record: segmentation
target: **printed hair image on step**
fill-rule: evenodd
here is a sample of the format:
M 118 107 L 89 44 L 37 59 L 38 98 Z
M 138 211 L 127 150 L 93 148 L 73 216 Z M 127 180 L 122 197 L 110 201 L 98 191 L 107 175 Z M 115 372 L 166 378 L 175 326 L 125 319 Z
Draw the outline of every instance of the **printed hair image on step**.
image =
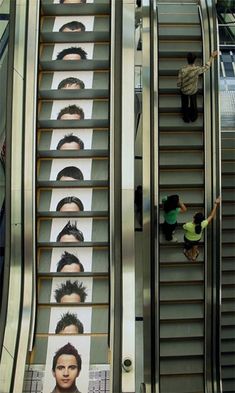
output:
M 84 29 L 86 29 L 84 24 L 78 21 L 73 21 L 66 23 L 60 27 L 59 32 L 81 32 L 86 30 Z
M 67 181 L 84 180 L 84 178 L 83 174 L 79 168 L 73 166 L 69 166 L 64 168 L 60 171 L 59 172 L 56 177 L 56 180 Z
M 83 60 L 87 59 L 87 52 L 86 52 L 80 47 L 69 47 L 71 48 L 66 48 L 62 50 L 62 51 L 58 53 L 56 59 L 59 60 Z
M 59 150 L 79 150 L 84 149 L 84 144 L 82 140 L 78 137 L 77 136 L 72 134 L 67 134 L 69 135 L 65 135 L 58 143 L 56 149 Z
M 85 87 L 85 85 L 83 81 L 78 78 L 74 77 L 68 77 L 64 79 L 58 84 L 58 89 L 84 89 Z
M 81 120 L 85 117 L 83 109 L 75 105 L 69 105 L 69 106 L 62 109 L 60 111 L 57 117 L 57 120 Z
M 84 237 L 82 232 L 77 228 L 77 224 L 75 221 L 75 224 L 71 224 L 69 220 L 68 222 L 58 235 L 56 239 L 57 242 L 82 242 L 84 241 Z
M 78 319 L 77 314 L 73 313 L 70 313 L 69 311 L 61 315 L 61 318 L 56 325 L 55 334 L 83 334 L 84 332 L 84 327 L 81 321 Z
M 69 281 L 68 279 L 65 283 L 61 283 L 61 284 L 54 292 L 54 297 L 57 303 L 84 303 L 86 299 L 87 295 L 86 288 L 81 281 L 80 284 L 77 280 L 73 282 Z

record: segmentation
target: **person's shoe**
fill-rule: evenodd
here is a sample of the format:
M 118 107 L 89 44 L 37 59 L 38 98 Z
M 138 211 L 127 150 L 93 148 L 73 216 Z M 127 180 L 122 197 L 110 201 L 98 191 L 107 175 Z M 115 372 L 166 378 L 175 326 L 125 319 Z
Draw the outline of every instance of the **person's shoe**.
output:
M 189 123 L 190 121 L 188 118 L 184 117 L 183 116 L 183 120 L 185 123 Z

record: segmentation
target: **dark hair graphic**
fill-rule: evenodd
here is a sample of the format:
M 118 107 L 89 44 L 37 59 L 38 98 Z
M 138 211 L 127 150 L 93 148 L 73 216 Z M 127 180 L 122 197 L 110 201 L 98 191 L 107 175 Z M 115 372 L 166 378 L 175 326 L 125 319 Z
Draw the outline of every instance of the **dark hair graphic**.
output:
M 66 251 L 64 251 L 64 252 L 61 256 L 61 258 L 59 262 L 57 264 L 57 272 L 61 272 L 64 266 L 68 265 L 75 264 L 79 265 L 80 269 L 80 272 L 84 272 L 84 268 L 82 264 L 78 258 L 74 255 Z
M 70 235 L 74 236 L 75 239 L 80 242 L 80 241 L 84 241 L 84 237 L 82 232 L 77 228 L 77 224 L 75 221 L 75 224 L 71 224 L 69 220 L 68 222 L 58 235 L 56 241 L 59 242 L 60 242 L 62 237 L 65 235 Z
M 68 29 L 72 31 L 76 30 L 85 31 L 85 29 L 86 29 L 84 24 L 78 21 L 73 21 L 66 23 L 60 27 L 59 32 L 64 32 L 65 29 Z
M 79 115 L 79 120 L 81 120 L 85 117 L 83 109 L 75 105 L 69 105 L 69 106 L 62 109 L 60 111 L 57 117 L 57 120 L 59 120 L 61 119 L 63 115 L 67 114 L 72 115 L 74 114 Z
M 62 51 L 57 54 L 57 60 L 63 60 L 65 56 L 72 54 L 76 54 L 79 55 L 81 60 L 86 59 L 87 59 L 87 52 L 86 52 L 80 47 L 69 47 L 71 48 L 66 48 L 62 50 Z
M 61 318 L 58 322 L 55 330 L 55 334 L 60 334 L 67 326 L 74 325 L 77 329 L 77 333 L 79 334 L 83 334 L 84 332 L 84 328 L 82 322 L 77 318 L 77 314 L 71 313 L 69 311 L 67 312 L 61 316 Z
M 70 166 L 63 168 L 57 175 L 56 180 L 61 180 L 61 178 L 65 176 L 66 177 L 70 177 L 74 179 L 75 180 L 84 180 L 83 174 L 82 173 L 80 169 L 74 166 Z
M 72 281 L 68 280 L 64 283 L 61 283 L 61 286 L 54 290 L 54 296 L 57 303 L 61 303 L 61 299 L 66 295 L 76 294 L 79 295 L 80 299 L 81 302 L 84 303 L 87 296 L 86 289 L 87 289 L 83 284 L 82 282 L 78 283 L 78 281 L 70 282 Z
M 65 135 L 58 143 L 56 149 L 59 150 L 60 150 L 63 145 L 65 144 L 74 142 L 78 144 L 80 149 L 84 149 L 84 144 L 82 140 L 78 137 L 77 136 L 72 134 L 67 134 L 69 135 Z
M 58 86 L 58 89 L 69 88 L 70 85 L 77 85 L 80 89 L 84 89 L 85 87 L 85 85 L 83 81 L 78 78 L 74 77 L 67 77 L 60 82 Z

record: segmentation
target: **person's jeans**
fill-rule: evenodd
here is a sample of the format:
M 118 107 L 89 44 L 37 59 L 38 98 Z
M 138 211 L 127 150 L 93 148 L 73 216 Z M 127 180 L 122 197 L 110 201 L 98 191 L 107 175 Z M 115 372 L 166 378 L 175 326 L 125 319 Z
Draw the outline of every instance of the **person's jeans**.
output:
M 165 239 L 168 241 L 172 240 L 173 238 L 172 234 L 174 231 L 177 225 L 177 222 L 173 224 L 169 224 L 166 222 L 164 222 L 163 225 L 163 232 L 165 236 Z
M 198 117 L 197 100 L 197 93 L 196 93 L 192 95 L 186 95 L 182 93 L 181 94 L 181 100 L 182 110 L 183 120 L 186 122 L 192 121 L 192 122 L 196 121 L 197 117 Z

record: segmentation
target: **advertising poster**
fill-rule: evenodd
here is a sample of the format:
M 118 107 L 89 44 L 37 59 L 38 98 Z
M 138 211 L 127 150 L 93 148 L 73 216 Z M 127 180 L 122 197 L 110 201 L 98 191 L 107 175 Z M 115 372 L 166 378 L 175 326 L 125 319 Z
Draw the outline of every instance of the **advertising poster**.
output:
M 48 337 L 48 343 L 46 361 L 45 377 L 44 380 L 43 393 L 53 393 L 57 391 L 56 389 L 64 390 L 74 392 L 77 387 L 79 393 L 84 393 L 88 392 L 89 380 L 90 345 L 90 336 L 78 336 L 70 337 L 59 335 L 59 336 Z M 70 371 L 69 375 L 64 373 L 65 367 L 70 367 Z

